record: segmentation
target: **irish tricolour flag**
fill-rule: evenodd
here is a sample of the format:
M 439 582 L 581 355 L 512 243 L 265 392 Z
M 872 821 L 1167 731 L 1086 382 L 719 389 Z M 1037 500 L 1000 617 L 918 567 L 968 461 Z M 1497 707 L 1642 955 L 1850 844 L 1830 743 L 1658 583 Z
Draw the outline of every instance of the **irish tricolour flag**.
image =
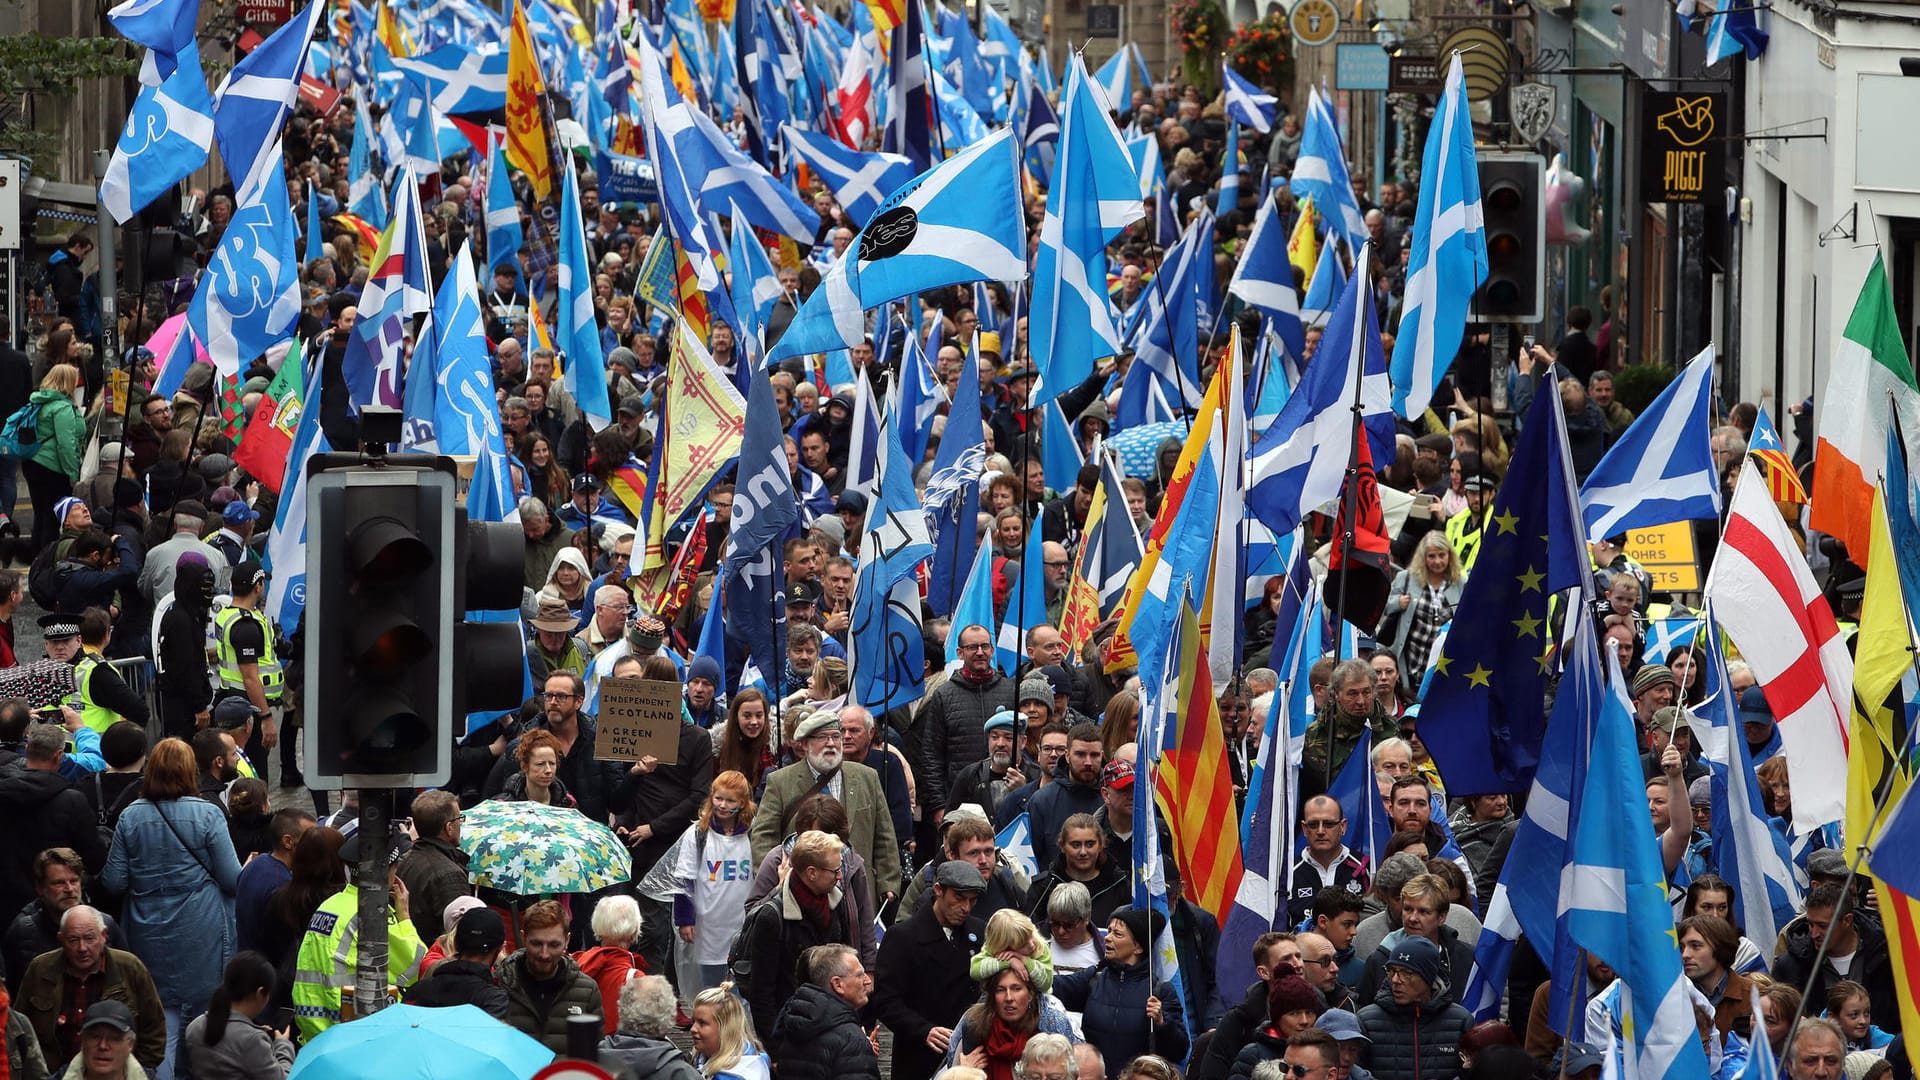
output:
M 1818 429 L 1810 523 L 1812 527 L 1844 540 L 1852 560 L 1866 566 L 1873 491 L 1884 470 L 1890 420 L 1897 410 L 1903 432 L 1910 438 L 1920 430 L 1920 388 L 1903 342 L 1886 271 L 1877 253 L 1844 331 L 1823 396 L 1815 401 Z

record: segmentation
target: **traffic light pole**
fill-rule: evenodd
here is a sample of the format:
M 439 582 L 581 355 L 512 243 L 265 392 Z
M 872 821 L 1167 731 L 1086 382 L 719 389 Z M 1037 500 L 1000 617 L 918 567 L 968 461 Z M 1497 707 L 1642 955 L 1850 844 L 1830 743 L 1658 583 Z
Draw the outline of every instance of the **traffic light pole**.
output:
M 357 938 L 357 962 L 354 995 L 354 1017 L 371 1016 L 387 1005 L 389 878 L 388 853 L 391 849 L 391 791 L 384 789 L 361 789 L 358 834 L 360 840 L 359 881 L 359 934 Z

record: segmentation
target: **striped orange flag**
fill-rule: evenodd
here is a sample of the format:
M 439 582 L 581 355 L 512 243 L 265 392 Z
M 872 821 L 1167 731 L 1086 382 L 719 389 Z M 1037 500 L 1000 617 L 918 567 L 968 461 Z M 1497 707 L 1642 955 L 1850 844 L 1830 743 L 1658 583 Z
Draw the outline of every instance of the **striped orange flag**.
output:
M 1155 770 L 1155 795 L 1172 835 L 1185 896 L 1223 922 L 1244 873 L 1231 771 L 1205 648 L 1190 596 L 1180 602 L 1181 618 L 1177 731 L 1168 735 Z

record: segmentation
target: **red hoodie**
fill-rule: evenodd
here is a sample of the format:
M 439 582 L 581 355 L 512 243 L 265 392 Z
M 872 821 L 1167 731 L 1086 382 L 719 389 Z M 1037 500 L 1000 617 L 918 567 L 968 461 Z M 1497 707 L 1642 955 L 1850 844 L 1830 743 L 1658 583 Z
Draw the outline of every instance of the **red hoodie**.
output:
M 629 949 L 607 946 L 597 946 L 576 953 L 573 957 L 580 969 L 598 984 L 603 1001 L 603 1015 L 606 1035 L 613 1035 L 618 1028 L 619 1014 L 618 1003 L 621 989 L 628 980 L 646 973 L 644 962 Z

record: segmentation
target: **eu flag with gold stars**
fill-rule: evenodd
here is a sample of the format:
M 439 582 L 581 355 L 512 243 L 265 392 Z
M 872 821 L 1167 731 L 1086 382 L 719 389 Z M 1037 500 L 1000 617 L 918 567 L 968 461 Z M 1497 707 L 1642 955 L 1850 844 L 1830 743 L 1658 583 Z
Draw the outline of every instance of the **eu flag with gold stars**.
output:
M 1546 725 L 1546 690 L 1554 664 L 1551 601 L 1555 594 L 1580 585 L 1581 591 L 1567 598 L 1576 617 L 1584 617 L 1590 570 L 1558 393 L 1537 394 L 1525 416 L 1506 477 L 1496 494 L 1478 558 L 1470 574 L 1421 710 L 1420 733 L 1453 795 L 1527 791 L 1536 770 Z

